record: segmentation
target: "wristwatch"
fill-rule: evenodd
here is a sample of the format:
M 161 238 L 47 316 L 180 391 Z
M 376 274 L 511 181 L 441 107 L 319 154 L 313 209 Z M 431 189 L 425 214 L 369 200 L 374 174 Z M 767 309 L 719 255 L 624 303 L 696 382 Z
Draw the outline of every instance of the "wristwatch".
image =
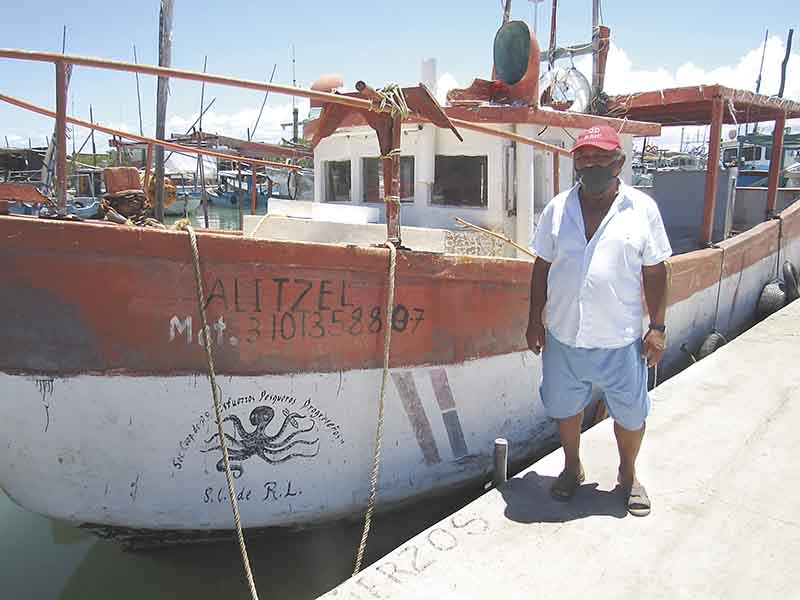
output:
M 649 325 L 649 329 L 663 333 L 665 332 L 666 328 L 667 327 L 663 324 L 657 325 L 659 324 L 650 323 Z

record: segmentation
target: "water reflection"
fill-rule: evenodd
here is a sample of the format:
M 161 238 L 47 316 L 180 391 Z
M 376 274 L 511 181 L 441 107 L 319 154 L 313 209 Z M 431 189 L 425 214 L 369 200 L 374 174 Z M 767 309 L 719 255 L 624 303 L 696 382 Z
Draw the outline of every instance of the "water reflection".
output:
M 237 546 L 232 535 L 230 543 L 185 546 L 142 552 L 128 552 L 115 543 L 98 540 L 81 529 L 38 516 L 18 507 L 0 490 L 0 597 L 31 600 L 105 600 L 110 597 L 120 600 L 191 598 L 195 600 L 217 600 L 221 598 L 247 598 L 248 594 Z M 360 524 L 354 523 L 290 534 L 286 533 L 248 538 L 248 548 L 260 596 L 299 599 L 316 598 L 350 576 L 360 533 Z M 476 496 L 479 490 L 470 490 L 453 497 L 432 501 L 386 515 L 379 515 L 374 522 L 366 559 L 371 562 L 389 552 L 420 531 L 445 517 Z
M 240 217 L 239 208 L 236 206 L 216 204 L 208 206 L 208 216 L 209 228 L 223 230 L 239 230 Z M 199 208 L 190 216 L 193 226 L 197 229 L 205 228 L 205 218 L 202 208 Z M 165 216 L 165 224 L 170 226 L 180 218 L 178 217 Z M 249 209 L 245 209 L 244 214 L 250 214 Z

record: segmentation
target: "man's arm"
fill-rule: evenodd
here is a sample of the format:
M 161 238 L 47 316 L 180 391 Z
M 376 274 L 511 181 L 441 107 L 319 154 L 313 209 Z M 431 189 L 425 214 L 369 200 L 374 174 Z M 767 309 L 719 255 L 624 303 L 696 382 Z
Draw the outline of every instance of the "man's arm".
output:
M 665 325 L 666 309 L 667 277 L 667 270 L 665 261 L 651 266 L 643 266 L 642 271 L 645 297 L 651 324 L 658 326 Z M 658 363 L 666 349 L 666 333 L 650 329 L 645 335 L 643 341 L 642 356 L 647 358 L 649 367 Z
M 538 355 L 544 346 L 545 340 L 545 333 L 542 316 L 547 299 L 547 281 L 551 263 L 537 256 L 534 263 L 531 281 L 529 321 L 526 336 L 529 348 Z

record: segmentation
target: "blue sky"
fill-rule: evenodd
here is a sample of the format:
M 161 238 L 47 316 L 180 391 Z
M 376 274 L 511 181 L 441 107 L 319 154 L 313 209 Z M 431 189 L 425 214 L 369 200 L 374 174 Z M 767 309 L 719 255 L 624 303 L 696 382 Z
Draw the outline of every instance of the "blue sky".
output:
M 274 63 L 278 64 L 275 82 L 287 83 L 291 81 L 290 44 L 295 44 L 297 83 L 306 87 L 322 73 L 339 72 L 350 85 L 360 78 L 378 86 L 390 81 L 410 84 L 419 80 L 420 60 L 435 56 L 439 75 L 465 86 L 475 76 L 488 76 L 491 68 L 491 43 L 501 18 L 501 0 L 405 0 L 401 2 L 254 1 L 222 2 L 175 0 L 172 61 L 174 67 L 201 70 L 204 56 L 208 55 L 208 71 L 255 79 L 267 79 Z M 730 85 L 752 90 L 765 28 L 771 30 L 762 92 L 774 93 L 788 27 L 800 25 L 800 3 L 783 0 L 761 0 L 755 9 L 752 1 L 676 1 L 653 4 L 605 1 L 603 5 L 604 22 L 612 28 L 613 51 L 609 61 L 609 86 L 625 91 L 713 78 Z M 72 2 L 41 0 L 32 9 L 4 10 L 2 46 L 59 52 L 63 26 L 67 25 L 67 53 L 131 60 L 135 43 L 140 62 L 157 63 L 158 1 L 121 2 L 88 0 Z M 135 76 L 84 69 L 77 69 L 70 91 L 69 112 L 87 119 L 90 102 L 97 121 L 138 131 Z M 0 60 L 0 91 L 43 105 L 54 107 L 53 66 Z M 216 98 L 208 126 L 242 136 L 247 124 L 252 124 L 263 97 L 257 93 L 214 86 L 206 88 L 206 101 Z M 27 137 L 43 138 L 53 127 L 49 121 L 2 104 L 0 108 L 0 144 L 7 135 L 15 146 L 27 144 Z M 558 43 L 567 44 L 589 40 L 591 13 L 590 0 L 560 0 L 558 18 Z M 199 83 L 173 82 L 168 112 L 172 131 L 190 122 L 199 109 Z M 277 124 L 290 116 L 290 98 L 272 95 L 257 138 L 275 138 L 280 132 Z M 145 135 L 154 133 L 155 79 L 141 76 Z M 787 95 L 800 99 L 800 31 L 796 31 Z M 544 47 L 549 36 L 550 0 L 539 6 L 539 37 Z M 526 0 L 514 0 L 513 17 L 532 21 L 532 5 Z

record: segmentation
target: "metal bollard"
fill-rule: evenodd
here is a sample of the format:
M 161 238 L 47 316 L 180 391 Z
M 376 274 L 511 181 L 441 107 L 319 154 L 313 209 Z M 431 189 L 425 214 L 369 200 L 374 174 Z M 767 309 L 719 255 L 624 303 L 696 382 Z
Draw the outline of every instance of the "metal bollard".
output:
M 496 438 L 494 444 L 494 461 L 493 484 L 496 489 L 507 481 L 507 470 L 508 448 L 508 443 L 506 439 L 502 438 Z

